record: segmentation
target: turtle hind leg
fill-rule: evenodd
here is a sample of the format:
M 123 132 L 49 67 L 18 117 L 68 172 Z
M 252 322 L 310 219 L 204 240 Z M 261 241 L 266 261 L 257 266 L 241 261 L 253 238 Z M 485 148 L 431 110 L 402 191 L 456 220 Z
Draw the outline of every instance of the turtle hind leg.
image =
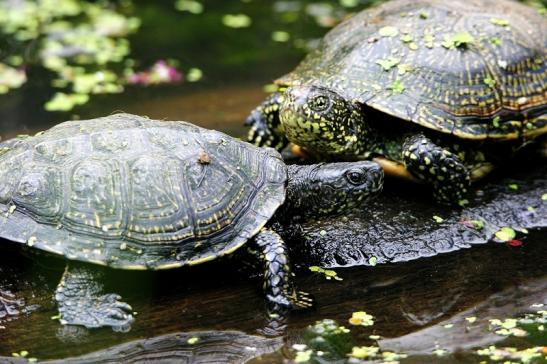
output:
M 67 325 L 81 325 L 89 328 L 110 327 L 115 331 L 128 331 L 134 319 L 131 313 L 132 309 L 128 304 L 121 301 L 121 296 L 114 294 L 102 294 L 103 287 L 100 282 L 101 274 L 91 267 L 75 263 L 69 263 L 56 290 L 55 298 L 56 302 L 57 300 L 61 323 Z
M 255 242 L 258 247 L 258 256 L 265 266 L 264 279 L 264 290 L 268 300 L 271 304 L 294 309 L 306 309 L 314 306 L 314 300 L 312 296 L 307 293 L 300 291 L 296 291 L 292 282 L 291 272 L 289 262 L 287 248 L 281 237 L 273 230 L 263 229 L 255 238 Z
M 272 147 L 278 150 L 282 150 L 288 143 L 287 139 L 278 131 L 280 125 L 279 116 L 279 109 L 282 98 L 282 94 L 277 91 L 266 98 L 266 100 L 253 110 L 246 120 L 245 125 L 250 127 L 247 138 L 248 141 L 253 144 L 259 146 L 267 146 Z
M 412 175 L 429 184 L 433 187 L 436 200 L 443 204 L 453 205 L 456 204 L 462 206 L 468 202 L 466 198 L 470 189 L 470 178 L 468 169 L 456 155 L 440 147 L 424 136 L 420 134 L 411 137 L 406 140 L 403 146 L 403 160 L 407 169 Z

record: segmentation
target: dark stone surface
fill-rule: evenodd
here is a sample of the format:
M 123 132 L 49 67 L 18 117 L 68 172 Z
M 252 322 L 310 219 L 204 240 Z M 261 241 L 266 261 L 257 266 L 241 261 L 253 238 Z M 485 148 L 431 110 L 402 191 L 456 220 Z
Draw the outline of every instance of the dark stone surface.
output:
M 547 166 L 544 164 L 538 168 L 530 167 L 518 170 L 510 177 L 492 180 L 474 187 L 478 192 L 469 207 L 460 210 L 434 204 L 419 190 L 403 184 L 390 183 L 382 195 L 370 203 L 362 213 L 339 218 L 326 218 L 319 221 L 309 221 L 292 227 L 286 235 L 297 253 L 310 263 L 328 267 L 337 267 L 361 265 L 370 265 L 370 258 L 376 257 L 378 264 L 402 262 L 449 252 L 489 242 L 501 227 L 510 227 L 514 229 L 539 229 L 547 226 L 547 201 L 542 200 L 542 195 L 547 193 Z M 484 224 L 484 228 L 478 230 L 471 225 L 470 220 L 481 220 Z M 526 234 L 520 233 L 517 238 L 526 240 Z M 434 215 L 442 218 L 443 222 L 435 222 Z

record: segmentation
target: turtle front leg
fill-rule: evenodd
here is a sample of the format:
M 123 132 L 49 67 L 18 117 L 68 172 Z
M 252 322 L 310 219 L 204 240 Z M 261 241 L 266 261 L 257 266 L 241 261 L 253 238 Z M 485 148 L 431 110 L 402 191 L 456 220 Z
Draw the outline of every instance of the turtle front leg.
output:
M 267 298 L 272 304 L 290 308 L 310 308 L 314 304 L 313 299 L 309 294 L 300 291 L 296 291 L 291 281 L 291 273 L 287 251 L 287 247 L 281 237 L 275 231 L 268 229 L 263 229 L 254 239 L 258 249 L 258 256 L 265 266 L 264 279 L 264 289 Z
M 248 134 L 247 140 L 251 143 L 258 146 L 267 146 L 272 147 L 278 150 L 282 150 L 288 143 L 287 139 L 283 135 L 279 128 L 280 127 L 279 112 L 280 105 L 282 101 L 282 94 L 277 91 L 266 98 L 266 100 L 251 112 L 245 123 L 245 125 L 250 127 Z
M 84 266 L 84 264 L 70 263 L 67 267 L 59 284 L 56 290 L 55 298 L 57 302 L 60 315 L 60 323 L 67 325 L 81 325 L 88 328 L 111 327 L 115 331 L 128 331 L 134 319 L 131 313 L 133 309 L 128 304 L 121 301 L 121 296 L 114 294 L 102 294 L 103 287 L 100 282 L 101 274 L 91 267 Z
M 466 198 L 470 187 L 470 178 L 468 169 L 458 157 L 449 151 L 442 148 L 434 143 L 423 135 L 419 134 L 408 138 L 404 143 L 403 148 L 403 160 L 408 171 L 417 178 L 431 185 L 434 190 L 434 196 L 440 203 L 447 204 L 456 204 L 463 206 L 468 202 Z

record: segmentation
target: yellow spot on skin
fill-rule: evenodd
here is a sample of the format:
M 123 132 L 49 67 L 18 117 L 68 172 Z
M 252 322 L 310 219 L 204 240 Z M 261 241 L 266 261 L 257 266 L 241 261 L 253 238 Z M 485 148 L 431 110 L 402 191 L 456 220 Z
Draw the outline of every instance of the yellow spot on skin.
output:
M 31 247 L 36 243 L 37 239 L 35 236 L 31 236 L 27 241 L 27 245 Z

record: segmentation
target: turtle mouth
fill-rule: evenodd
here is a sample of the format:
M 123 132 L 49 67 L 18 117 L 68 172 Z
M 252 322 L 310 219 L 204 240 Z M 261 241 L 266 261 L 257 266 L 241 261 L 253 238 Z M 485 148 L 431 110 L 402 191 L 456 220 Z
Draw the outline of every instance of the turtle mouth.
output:
M 367 166 L 368 170 L 368 175 L 367 173 L 368 178 L 365 189 L 370 192 L 371 195 L 375 195 L 381 192 L 383 188 L 384 180 L 384 173 L 382 167 L 376 163 L 372 162 L 365 162 L 369 165 Z

